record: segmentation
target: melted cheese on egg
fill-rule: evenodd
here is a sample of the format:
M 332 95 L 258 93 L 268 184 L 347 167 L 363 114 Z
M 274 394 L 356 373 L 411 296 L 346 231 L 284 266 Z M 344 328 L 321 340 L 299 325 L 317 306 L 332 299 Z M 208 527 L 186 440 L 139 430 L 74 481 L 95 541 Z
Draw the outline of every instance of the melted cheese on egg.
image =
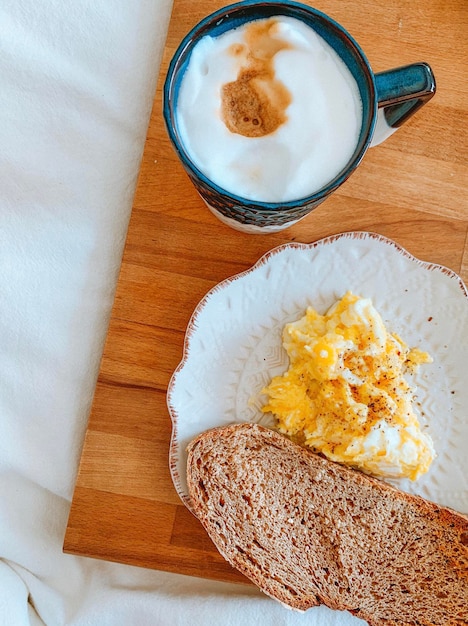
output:
M 415 371 L 421 364 L 432 362 L 430 355 L 416 348 L 410 349 L 396 333 L 389 333 L 370 299 L 360 297 L 349 292 L 322 316 L 310 306 L 302 318 L 285 326 L 283 333 L 283 343 L 290 360 L 289 369 L 281 376 L 275 377 L 263 391 L 269 398 L 262 411 L 274 413 L 281 432 L 323 454 L 331 460 L 355 467 L 374 475 L 393 478 L 408 477 L 414 480 L 427 471 L 435 455 L 432 439 L 422 431 L 412 404 L 414 391 L 404 377 L 405 373 Z

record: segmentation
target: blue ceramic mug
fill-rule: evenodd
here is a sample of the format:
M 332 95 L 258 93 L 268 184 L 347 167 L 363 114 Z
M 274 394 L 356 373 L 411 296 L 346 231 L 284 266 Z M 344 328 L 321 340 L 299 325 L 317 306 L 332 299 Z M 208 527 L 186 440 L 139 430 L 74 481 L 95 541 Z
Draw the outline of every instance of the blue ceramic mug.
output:
M 272 0 L 268 2 L 247 0 L 223 8 L 206 17 L 186 35 L 172 58 L 164 86 L 164 118 L 170 139 L 188 175 L 210 210 L 224 223 L 236 229 L 252 233 L 269 233 L 283 230 L 303 218 L 343 184 L 358 166 L 368 148 L 382 142 L 435 94 L 435 80 L 431 69 L 427 63 L 418 63 L 374 74 L 362 50 L 353 38 L 336 22 L 324 14 L 308 6 L 296 2 Z M 215 37 L 250 22 L 275 16 L 286 16 L 300 20 L 313 29 L 332 47 L 349 69 L 357 84 L 362 104 L 362 117 L 360 135 L 353 154 L 345 167 L 324 186 L 313 194 L 290 201 L 280 202 L 265 202 L 248 199 L 227 191 L 209 179 L 194 163 L 180 136 L 176 114 L 180 87 L 194 47 L 204 35 Z

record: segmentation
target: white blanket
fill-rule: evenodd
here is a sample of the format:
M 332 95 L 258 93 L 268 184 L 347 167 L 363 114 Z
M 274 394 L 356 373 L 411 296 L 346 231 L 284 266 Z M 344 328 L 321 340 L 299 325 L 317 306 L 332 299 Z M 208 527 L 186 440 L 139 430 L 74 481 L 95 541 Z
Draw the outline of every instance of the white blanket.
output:
M 226 624 L 333 625 L 363 622 L 322 607 L 303 614 L 289 611 L 251 587 L 224 584 L 62 554 L 63 537 L 110 310 L 171 7 L 169 0 L 2 0 L 0 7 L 0 375 L 0 624 L 5 626 L 44 625 L 102 626 L 109 625 Z

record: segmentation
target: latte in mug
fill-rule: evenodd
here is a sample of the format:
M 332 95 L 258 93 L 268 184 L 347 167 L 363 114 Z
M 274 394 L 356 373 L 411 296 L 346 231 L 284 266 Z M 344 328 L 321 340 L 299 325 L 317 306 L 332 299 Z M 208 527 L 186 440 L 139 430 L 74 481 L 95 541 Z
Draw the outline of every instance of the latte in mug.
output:
M 342 60 L 326 41 L 302 21 L 291 17 L 279 15 L 275 17 L 252 21 L 216 37 L 204 36 L 194 47 L 180 87 L 176 115 L 181 140 L 196 166 L 212 181 L 227 191 L 248 199 L 265 202 L 285 202 L 313 194 L 335 178 L 347 165 L 356 150 L 362 123 L 362 106 L 356 81 Z

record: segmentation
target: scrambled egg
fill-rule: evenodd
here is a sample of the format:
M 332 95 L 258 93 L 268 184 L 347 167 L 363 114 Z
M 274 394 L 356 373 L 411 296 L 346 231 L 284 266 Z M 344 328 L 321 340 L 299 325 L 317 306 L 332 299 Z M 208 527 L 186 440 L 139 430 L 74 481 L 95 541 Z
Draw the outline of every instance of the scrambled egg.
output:
M 275 377 L 263 391 L 269 397 L 263 412 L 271 412 L 276 416 L 278 429 L 296 441 L 322 453 L 331 460 L 355 467 L 374 475 L 393 478 L 408 477 L 414 480 L 427 471 L 435 455 L 431 438 L 422 431 L 412 406 L 413 390 L 403 376 L 407 372 L 414 372 L 421 364 L 433 362 L 430 356 L 416 348 L 410 349 L 396 333 L 388 333 L 380 316 L 369 299 L 359 297 L 349 292 L 322 316 L 310 307 L 303 318 L 286 325 L 283 332 L 283 343 L 290 360 L 290 368 L 281 376 Z

